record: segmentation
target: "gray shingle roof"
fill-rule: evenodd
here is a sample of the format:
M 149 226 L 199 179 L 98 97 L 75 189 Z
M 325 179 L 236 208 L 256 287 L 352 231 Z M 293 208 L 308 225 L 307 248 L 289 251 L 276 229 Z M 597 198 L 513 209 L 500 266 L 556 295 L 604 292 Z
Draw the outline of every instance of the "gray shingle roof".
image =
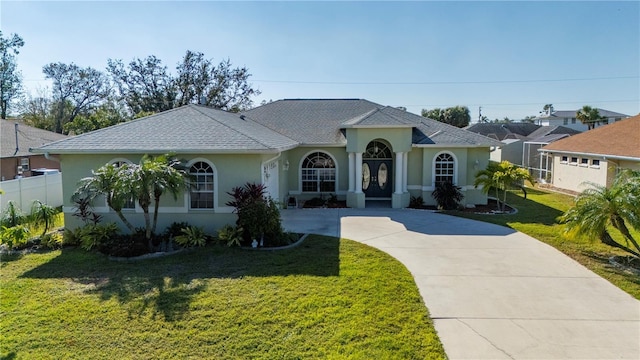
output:
M 528 139 L 536 139 L 544 136 L 556 134 L 562 134 L 573 135 L 581 133 L 580 131 L 572 129 L 567 127 L 555 125 L 549 126 L 542 126 L 537 130 L 528 135 Z
M 398 109 L 359 99 L 295 99 L 276 101 L 239 114 L 235 114 L 197 105 L 189 105 L 73 137 L 37 148 L 33 152 L 70 153 L 154 153 L 165 152 L 188 153 L 247 153 L 283 151 L 302 144 L 325 145 L 346 145 L 346 139 L 342 130 L 348 127 L 412 127 L 414 144 L 422 145 L 471 146 L 500 146 L 500 142 L 462 129 Z
M 176 152 L 185 153 L 217 153 L 268 152 L 285 150 L 297 146 L 296 142 L 261 125 L 241 117 L 236 114 L 196 105 L 189 105 L 94 131 L 40 147 L 34 152 L 71 153 L 81 152 L 130 153 Z
M 266 104 L 243 113 L 253 120 L 260 123 L 273 130 L 288 136 L 302 144 L 346 144 L 346 140 L 341 130 L 347 127 L 358 126 L 365 126 L 378 127 L 382 126 L 413 127 L 413 144 L 426 145 L 430 144 L 445 145 L 476 146 L 500 146 L 500 142 L 453 126 L 430 119 L 393 107 L 385 106 L 361 99 L 285 99 Z
M 543 115 L 536 118 L 536 119 L 557 118 L 572 118 L 576 117 L 576 113 L 581 109 L 575 110 L 561 110 L 555 111 L 550 115 Z M 609 118 L 627 118 L 630 116 L 628 115 L 611 111 L 599 108 L 597 108 L 600 115 Z
M 29 152 L 29 148 L 41 146 L 48 143 L 67 138 L 68 136 L 29 126 L 17 121 L 7 120 L 0 120 L 0 145 L 0 157 L 3 158 L 18 156 L 26 156 L 33 155 Z M 18 124 L 17 132 L 18 138 L 18 143 L 16 147 L 16 125 Z M 16 154 L 16 148 L 18 149 Z

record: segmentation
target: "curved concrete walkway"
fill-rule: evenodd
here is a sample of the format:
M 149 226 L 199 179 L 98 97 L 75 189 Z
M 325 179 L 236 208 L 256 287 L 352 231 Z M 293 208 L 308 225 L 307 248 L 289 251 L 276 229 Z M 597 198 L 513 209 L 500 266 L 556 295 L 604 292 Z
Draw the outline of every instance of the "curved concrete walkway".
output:
M 527 235 L 496 225 L 419 210 L 371 209 L 301 209 L 282 211 L 283 225 L 287 230 L 341 237 L 364 243 L 388 253 L 403 263 L 413 275 L 449 359 L 640 359 L 640 302 L 555 249 Z

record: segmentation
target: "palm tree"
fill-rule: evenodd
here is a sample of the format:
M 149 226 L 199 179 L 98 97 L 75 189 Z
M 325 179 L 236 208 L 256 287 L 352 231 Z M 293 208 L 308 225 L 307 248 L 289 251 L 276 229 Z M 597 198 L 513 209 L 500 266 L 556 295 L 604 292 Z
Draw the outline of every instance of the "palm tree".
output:
M 36 199 L 33 203 L 31 210 L 31 216 L 35 223 L 43 225 L 43 231 L 41 237 L 45 236 L 50 227 L 53 223 L 55 215 L 59 212 L 53 207 L 43 203 Z
M 506 200 L 507 192 L 510 188 L 519 187 L 524 191 L 526 197 L 526 191 L 522 185 L 526 179 L 533 184 L 534 180 L 526 169 L 521 168 L 507 161 L 503 161 L 499 163 L 490 161 L 486 169 L 480 171 L 476 174 L 474 182 L 474 187 L 482 186 L 482 190 L 486 195 L 493 187 L 496 192 L 496 198 L 500 211 L 505 211 L 506 207 Z M 500 201 L 500 191 L 504 198 Z
M 482 187 L 481 189 L 484 194 L 488 194 L 492 187 L 495 191 L 496 196 L 495 197 L 499 207 L 500 207 L 500 199 L 499 195 L 500 187 L 494 176 L 497 171 L 499 171 L 499 163 L 492 161 L 490 161 L 486 168 L 477 172 L 475 176 L 474 185 L 475 188 Z
M 163 194 L 167 192 L 171 193 L 176 200 L 181 190 L 186 188 L 187 184 L 187 178 L 184 171 L 178 169 L 177 166 L 180 163 L 176 160 L 168 160 L 168 156 L 164 155 L 154 157 L 149 155 L 144 155 L 141 160 L 139 165 L 130 165 L 126 174 L 122 178 L 143 211 L 145 222 L 145 238 L 147 239 L 149 248 L 153 248 L 152 237 L 156 229 L 160 199 Z M 149 209 L 152 203 L 154 204 L 153 224 L 151 221 Z
M 80 180 L 79 185 L 72 197 L 78 199 L 83 198 L 91 201 L 101 195 L 105 196 L 108 207 L 115 211 L 120 220 L 124 223 L 131 232 L 135 233 L 135 228 L 126 218 L 122 213 L 122 209 L 127 201 L 131 198 L 131 193 L 124 180 L 126 173 L 130 168 L 126 163 L 118 167 L 112 164 L 107 164 L 92 172 L 93 176 L 87 177 Z
M 156 158 L 159 163 L 156 181 L 154 184 L 153 192 L 154 204 L 154 214 L 153 219 L 152 232 L 155 233 L 157 224 L 158 213 L 160 198 L 164 193 L 170 193 L 176 201 L 179 193 L 183 190 L 188 189 L 188 176 L 185 170 L 181 168 L 181 162 L 175 159 L 170 159 L 166 156 L 161 156 Z
M 593 108 L 587 105 L 586 105 L 576 112 L 576 118 L 581 121 L 582 124 L 586 124 L 588 126 L 588 130 L 594 129 L 596 125 L 601 121 L 606 119 L 606 117 L 601 116 L 597 108 Z
M 572 235 L 584 235 L 597 238 L 606 245 L 618 248 L 637 257 L 640 257 L 640 246 L 638 242 L 631 234 L 628 227 L 630 226 L 636 229 L 640 229 L 640 185 L 640 172 L 627 170 L 619 174 L 610 188 L 594 184 L 576 197 L 575 205 L 560 217 L 560 221 L 566 225 L 566 232 Z M 623 235 L 625 243 L 618 242 L 611 237 L 609 230 L 612 226 Z

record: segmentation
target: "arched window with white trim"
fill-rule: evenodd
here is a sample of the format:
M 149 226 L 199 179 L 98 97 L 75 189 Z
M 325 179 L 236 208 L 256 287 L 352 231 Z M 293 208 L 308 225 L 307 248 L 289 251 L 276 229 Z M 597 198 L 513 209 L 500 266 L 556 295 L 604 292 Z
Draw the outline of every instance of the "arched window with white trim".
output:
M 440 183 L 449 182 L 455 184 L 456 182 L 456 161 L 453 155 L 445 152 L 437 155 L 434 160 L 434 185 Z
M 301 165 L 301 170 L 302 192 L 336 192 L 336 166 L 332 157 L 328 154 L 323 152 L 317 151 L 306 156 Z
M 197 161 L 189 169 L 189 174 L 192 178 L 191 182 L 190 197 L 190 209 L 214 209 L 214 170 L 212 166 L 206 162 L 202 161 Z

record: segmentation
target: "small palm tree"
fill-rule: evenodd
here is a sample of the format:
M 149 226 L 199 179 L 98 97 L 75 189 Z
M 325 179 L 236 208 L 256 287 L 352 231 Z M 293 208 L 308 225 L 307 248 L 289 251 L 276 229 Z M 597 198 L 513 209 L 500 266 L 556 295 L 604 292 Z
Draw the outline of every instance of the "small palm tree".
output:
M 127 201 L 131 198 L 131 192 L 125 181 L 126 170 L 128 172 L 128 165 L 124 164 L 118 167 L 112 164 L 107 164 L 92 172 L 93 176 L 87 177 L 80 180 L 79 185 L 72 198 L 84 198 L 90 201 L 101 195 L 105 196 L 108 207 L 115 211 L 118 217 L 133 234 L 135 232 L 135 228 L 122 213 L 122 210 Z
M 576 112 L 576 118 L 581 121 L 581 123 L 587 125 L 589 130 L 593 129 L 598 123 L 607 118 L 600 115 L 597 108 L 593 108 L 590 106 L 586 105 Z
M 41 201 L 37 200 L 33 203 L 31 210 L 31 217 L 36 224 L 42 224 L 44 228 L 41 237 L 44 237 L 49 229 L 53 223 L 55 215 L 58 213 L 56 209 L 46 204 L 43 204 Z
M 560 217 L 560 221 L 566 225 L 565 231 L 571 235 L 584 235 L 597 238 L 602 242 L 607 245 L 621 249 L 630 254 L 640 258 L 640 246 L 638 242 L 631 234 L 628 227 L 630 226 L 636 229 L 640 229 L 640 176 L 640 172 L 627 170 L 619 174 L 610 188 L 594 184 L 576 197 L 575 205 Z M 609 232 L 609 228 L 615 228 L 623 235 L 625 243 L 614 241 Z
M 475 188 L 482 187 L 481 189 L 484 194 L 488 194 L 492 187 L 495 191 L 495 197 L 500 209 L 500 199 L 499 192 L 501 188 L 495 178 L 495 173 L 499 171 L 499 163 L 492 161 L 490 161 L 486 168 L 477 172 L 475 176 L 474 185 Z

